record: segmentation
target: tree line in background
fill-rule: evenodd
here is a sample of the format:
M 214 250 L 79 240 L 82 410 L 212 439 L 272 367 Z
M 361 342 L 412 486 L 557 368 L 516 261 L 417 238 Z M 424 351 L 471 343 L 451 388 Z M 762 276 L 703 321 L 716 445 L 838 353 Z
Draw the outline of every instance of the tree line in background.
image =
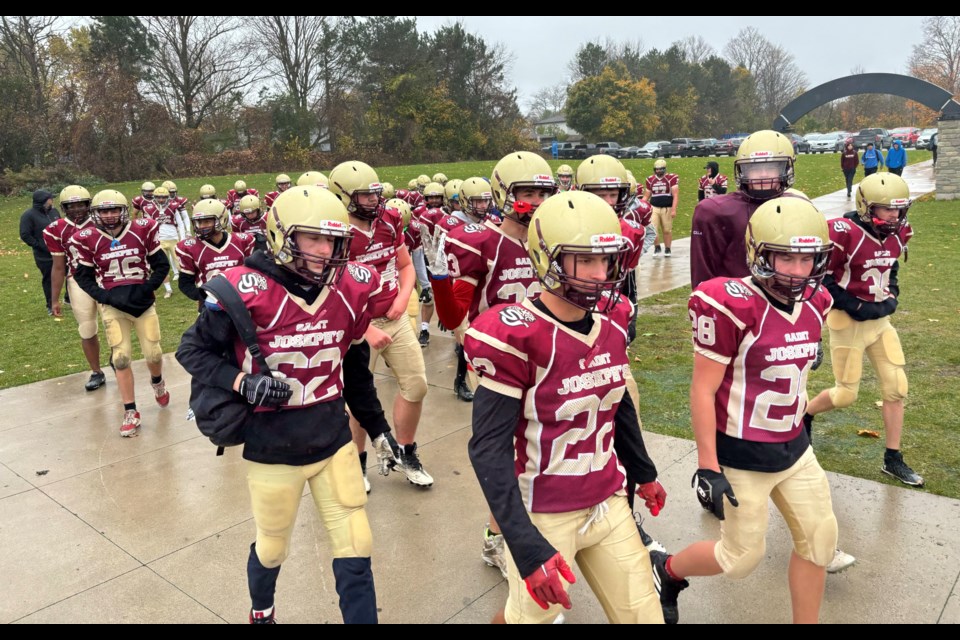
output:
M 683 136 L 706 137 L 768 128 L 786 104 L 809 88 L 807 78 L 785 46 L 773 43 L 754 27 L 745 27 L 725 45 L 721 55 L 699 35 L 679 40 L 665 50 L 646 50 L 641 42 L 596 41 L 581 45 L 568 65 L 571 82 L 541 89 L 532 99 L 527 117 L 535 122 L 563 112 L 567 125 L 592 141 L 615 140 L 625 145 Z M 856 130 L 867 127 L 931 126 L 938 114 L 921 105 L 896 96 L 865 94 L 831 102 L 811 112 L 793 126 L 797 132 Z M 905 53 L 910 75 L 938 84 L 956 95 L 960 94 L 960 18 L 953 16 L 932 16 L 923 21 L 923 42 Z M 538 128 L 539 133 L 566 139 L 561 127 L 546 125 Z M 849 74 L 863 73 L 863 68 L 853 68 Z
M 506 78 L 510 53 L 455 23 L 421 34 L 413 18 L 318 16 L 90 16 L 70 25 L 50 16 L 0 16 L 0 193 L 38 184 L 270 171 L 331 165 L 347 157 L 361 157 L 374 164 L 419 163 L 496 158 L 511 150 L 534 147 L 530 123 L 563 111 L 569 125 L 590 139 L 640 143 L 646 140 L 752 131 L 770 125 L 782 106 L 805 89 L 808 81 L 788 51 L 751 27 L 745 28 L 718 53 L 700 36 L 691 36 L 664 50 L 644 50 L 642 43 L 591 42 L 581 45 L 569 65 L 570 82 L 537 92 L 524 118 Z M 864 95 L 824 105 L 795 125 L 801 131 L 930 124 L 937 114 L 896 97 Z M 924 40 L 908 57 L 910 73 L 958 93 L 960 72 L 960 17 L 936 16 L 924 20 Z
M 0 190 L 14 182 L 18 172 L 56 180 L 95 176 L 108 180 L 282 170 L 291 167 L 330 166 L 348 157 L 361 157 L 372 163 L 437 162 L 495 157 L 531 144 L 514 89 L 506 83 L 507 54 L 457 23 L 421 34 L 412 18 L 320 16 L 93 16 L 66 28 L 53 16 L 0 16 L 0 170 Z

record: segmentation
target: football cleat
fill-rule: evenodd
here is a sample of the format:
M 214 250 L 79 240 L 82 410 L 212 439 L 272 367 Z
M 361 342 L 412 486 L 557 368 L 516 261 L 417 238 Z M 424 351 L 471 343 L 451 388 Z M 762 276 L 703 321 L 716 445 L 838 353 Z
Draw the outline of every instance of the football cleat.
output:
M 86 391 L 93 391 L 105 385 L 106 380 L 104 374 L 101 370 L 100 372 L 93 372 L 85 386 Z
M 505 554 L 505 541 L 502 534 L 495 534 L 487 527 L 484 531 L 484 538 L 481 558 L 485 564 L 499 570 L 504 578 L 507 578 L 507 566 Z
M 434 481 L 432 477 L 424 469 L 418 456 L 416 443 L 401 446 L 401 448 L 396 463 L 396 469 L 404 474 L 410 483 L 422 487 L 431 487 Z
M 154 391 L 155 399 L 159 406 L 166 407 L 169 403 L 170 399 L 170 395 L 165 388 L 165 383 L 162 379 L 161 382 L 151 385 Z
M 141 421 L 139 412 L 135 410 L 125 410 L 123 421 L 120 431 L 120 435 L 123 437 L 133 437 L 137 436 L 141 425 Z

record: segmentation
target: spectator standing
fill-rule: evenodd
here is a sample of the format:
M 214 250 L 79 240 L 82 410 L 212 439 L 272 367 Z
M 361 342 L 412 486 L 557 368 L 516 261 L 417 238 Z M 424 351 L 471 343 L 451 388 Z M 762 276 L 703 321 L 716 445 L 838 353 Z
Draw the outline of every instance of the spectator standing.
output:
M 852 196 L 852 187 L 857 168 L 860 164 L 858 154 L 852 143 L 848 141 L 845 146 L 841 154 L 841 168 L 845 177 L 846 183 L 847 197 L 849 200 Z
M 33 195 L 33 206 L 21 214 L 20 225 L 20 237 L 23 242 L 32 248 L 35 263 L 42 276 L 42 286 L 48 315 L 52 315 L 51 296 L 51 279 L 53 263 L 52 255 L 47 247 L 43 234 L 44 229 L 51 223 L 59 219 L 59 211 L 53 207 L 53 194 L 43 189 L 37 189 Z
M 884 165 L 884 161 L 882 153 L 874 148 L 873 143 L 868 143 L 866 149 L 863 154 L 861 160 L 864 167 L 864 178 L 877 172 L 879 168 Z
M 887 152 L 886 159 L 886 165 L 890 173 L 893 173 L 899 176 L 902 175 L 903 170 L 907 163 L 907 154 L 899 139 L 895 139 Z

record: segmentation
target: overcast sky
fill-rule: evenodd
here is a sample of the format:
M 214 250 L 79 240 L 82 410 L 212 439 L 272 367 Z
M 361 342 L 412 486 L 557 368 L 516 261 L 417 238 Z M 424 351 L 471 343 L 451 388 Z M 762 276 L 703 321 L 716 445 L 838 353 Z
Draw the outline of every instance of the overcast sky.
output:
M 483 37 L 486 42 L 503 44 L 513 61 L 508 81 L 517 87 L 520 106 L 525 112 L 530 98 L 539 90 L 568 80 L 568 64 L 582 43 L 610 38 L 616 42 L 634 42 L 640 38 L 646 49 L 667 49 L 673 42 L 691 35 L 700 35 L 722 55 L 723 46 L 744 26 L 755 26 L 772 42 L 782 45 L 794 55 L 796 63 L 807 74 L 810 88 L 847 74 L 859 64 L 867 72 L 905 73 L 912 46 L 921 42 L 923 16 L 856 16 L 794 17 L 742 16 L 717 17 L 663 16 L 652 17 L 618 16 L 592 17 L 588 16 L 532 17 L 502 16 L 417 16 L 418 30 L 429 33 L 441 26 L 461 20 L 466 29 Z

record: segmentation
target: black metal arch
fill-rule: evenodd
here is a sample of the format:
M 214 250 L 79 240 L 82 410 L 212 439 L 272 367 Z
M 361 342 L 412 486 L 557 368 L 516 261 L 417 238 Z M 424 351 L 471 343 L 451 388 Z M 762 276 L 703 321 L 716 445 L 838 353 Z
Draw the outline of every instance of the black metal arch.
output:
M 960 119 L 960 105 L 952 97 L 950 92 L 934 84 L 910 76 L 886 73 L 868 73 L 849 76 L 833 80 L 818 86 L 806 92 L 789 103 L 775 120 L 772 128 L 777 131 L 785 131 L 802 117 L 814 109 L 829 102 L 852 95 L 873 93 L 896 95 L 918 102 L 935 111 L 941 112 L 941 119 L 946 120 Z

